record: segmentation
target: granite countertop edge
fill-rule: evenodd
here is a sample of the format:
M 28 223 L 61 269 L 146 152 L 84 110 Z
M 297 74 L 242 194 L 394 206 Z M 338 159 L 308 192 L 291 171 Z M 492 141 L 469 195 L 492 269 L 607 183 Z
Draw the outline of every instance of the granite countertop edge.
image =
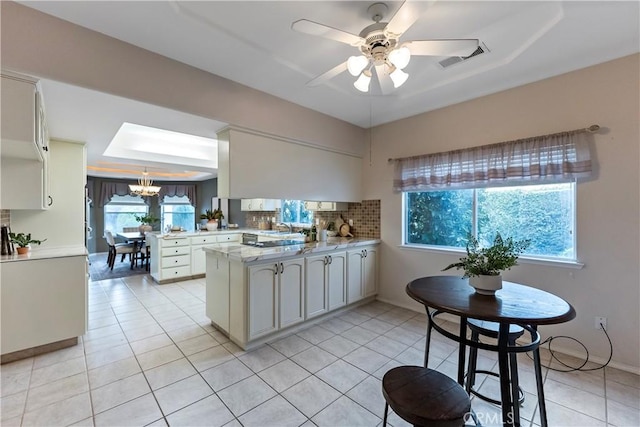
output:
M 364 246 L 376 245 L 380 243 L 380 239 L 370 238 L 330 238 L 325 242 L 304 243 L 277 247 L 261 248 L 243 245 L 237 242 L 212 244 L 203 248 L 205 252 L 234 261 L 239 261 L 245 263 L 259 261 L 279 259 L 320 253 L 345 249 L 349 249 Z
M 85 256 L 89 255 L 85 246 L 63 246 L 65 247 L 45 248 L 33 248 L 26 254 L 20 255 L 15 252 L 11 255 L 0 255 L 0 263 L 25 261 L 60 258 L 79 256 Z

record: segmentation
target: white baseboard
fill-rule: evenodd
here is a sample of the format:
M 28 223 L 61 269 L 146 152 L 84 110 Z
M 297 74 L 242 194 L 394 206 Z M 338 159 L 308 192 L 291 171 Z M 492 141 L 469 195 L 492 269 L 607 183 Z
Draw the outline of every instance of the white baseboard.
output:
M 609 362 L 608 366 L 613 368 L 632 373 L 633 374 L 640 375 L 640 367 L 637 367 L 616 362 L 613 360 Z M 553 351 L 565 355 L 575 357 L 582 360 L 584 359 L 584 353 L 577 352 L 572 350 L 554 345 Z M 419 313 L 425 314 L 424 310 L 420 311 L 414 306 L 407 304 L 400 303 L 383 298 L 377 297 L 377 300 L 386 303 L 413 311 Z M 437 318 L 439 319 L 446 320 L 454 323 L 459 324 L 459 316 L 451 315 L 447 313 L 444 313 Z M 588 361 L 601 365 L 607 362 L 606 358 L 594 356 L 590 356 Z

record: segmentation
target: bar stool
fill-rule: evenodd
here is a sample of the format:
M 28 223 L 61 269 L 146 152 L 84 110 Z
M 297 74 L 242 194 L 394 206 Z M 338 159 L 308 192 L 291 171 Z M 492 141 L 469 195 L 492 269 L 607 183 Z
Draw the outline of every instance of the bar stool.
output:
M 465 386 L 467 393 L 472 394 L 486 401 L 497 405 L 501 405 L 501 401 L 486 396 L 477 391 L 474 388 L 477 373 L 499 377 L 498 373 L 477 369 L 477 358 L 478 348 L 474 346 L 470 346 L 467 372 Z M 499 323 L 474 319 L 467 319 L 467 324 L 471 332 L 471 342 L 479 343 L 479 336 L 485 336 L 490 338 L 497 339 L 500 325 Z M 518 390 L 518 404 L 524 403 L 524 394 L 518 383 L 517 356 L 515 352 L 509 353 L 512 387 L 513 391 Z M 517 339 L 524 334 L 524 328 L 518 325 L 509 325 L 508 346 L 515 347 Z
M 415 426 L 430 427 L 457 427 L 464 426 L 467 418 L 471 416 L 471 403 L 468 395 L 465 391 L 456 381 L 437 371 L 419 366 L 401 366 L 389 370 L 382 378 L 382 390 L 385 401 L 385 408 L 383 426 L 387 425 L 388 406 L 390 406 L 399 417 Z

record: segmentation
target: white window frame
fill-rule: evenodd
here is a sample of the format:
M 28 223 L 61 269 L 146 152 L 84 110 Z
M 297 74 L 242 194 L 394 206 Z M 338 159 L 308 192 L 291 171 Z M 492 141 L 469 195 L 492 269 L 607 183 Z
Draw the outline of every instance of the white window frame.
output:
M 111 231 L 114 235 L 124 230 L 118 229 L 112 229 L 107 226 L 107 215 L 110 215 L 108 207 L 111 206 L 128 206 L 145 207 L 145 212 L 136 212 L 122 213 L 125 214 L 130 215 L 133 223 L 129 226 L 136 226 L 140 224 L 134 219 L 133 214 L 147 214 L 149 211 L 149 206 L 145 203 L 143 198 L 139 196 L 123 195 L 124 196 L 114 195 L 108 203 L 104 205 L 103 212 L 103 229 Z
M 526 264 L 532 264 L 549 265 L 579 269 L 585 266 L 578 260 L 577 217 L 577 183 L 574 181 L 568 183 L 571 184 L 573 199 L 571 216 L 573 217 L 573 231 L 572 235 L 574 251 L 574 258 L 563 258 L 547 256 L 524 254 L 519 257 L 519 263 Z M 410 243 L 407 242 L 407 216 L 408 192 L 403 192 L 401 202 L 401 243 L 398 247 L 404 249 L 440 253 L 465 254 L 467 249 L 463 248 L 448 246 L 429 245 Z M 484 187 L 474 188 L 473 205 L 473 214 L 472 233 L 477 236 L 477 195 L 476 191 Z M 439 188 L 435 188 L 431 191 L 456 191 L 461 189 L 455 189 L 447 190 Z M 516 187 L 519 185 L 508 185 Z

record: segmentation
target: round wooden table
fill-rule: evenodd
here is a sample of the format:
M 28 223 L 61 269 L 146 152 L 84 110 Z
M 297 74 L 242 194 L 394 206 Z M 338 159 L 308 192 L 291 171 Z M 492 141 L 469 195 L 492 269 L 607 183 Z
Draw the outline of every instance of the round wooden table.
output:
M 458 381 L 462 386 L 464 382 L 465 350 L 467 345 L 497 351 L 498 355 L 503 423 L 507 425 L 520 426 L 519 417 L 517 387 L 513 387 L 510 377 L 509 352 L 532 351 L 533 354 L 541 421 L 543 427 L 547 425 L 539 351 L 538 346 L 539 338 L 536 330 L 538 325 L 558 324 L 572 320 L 576 315 L 574 308 L 563 299 L 546 291 L 515 283 L 503 281 L 503 288 L 491 296 L 477 294 L 474 289 L 468 284 L 468 280 L 453 276 L 432 276 L 415 279 L 407 285 L 406 292 L 413 299 L 425 305 L 428 317 L 427 337 L 425 351 L 425 366 L 427 368 L 431 329 L 434 328 L 459 342 Z M 490 321 L 500 323 L 497 346 L 478 344 L 466 338 L 468 318 Z M 519 347 L 508 347 L 509 324 L 518 324 L 530 332 L 532 342 L 529 346 Z M 444 331 L 433 322 L 433 318 L 440 313 L 449 313 L 460 317 L 460 330 L 458 336 Z M 430 312 L 429 307 L 435 310 Z

